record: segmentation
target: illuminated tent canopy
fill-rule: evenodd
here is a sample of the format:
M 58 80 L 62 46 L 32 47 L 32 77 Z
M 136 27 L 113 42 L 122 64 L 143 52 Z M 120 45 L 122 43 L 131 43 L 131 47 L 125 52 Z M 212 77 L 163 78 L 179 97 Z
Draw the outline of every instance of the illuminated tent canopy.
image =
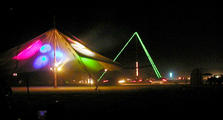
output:
M 0 67 L 11 73 L 16 72 L 23 72 L 44 71 L 48 71 L 56 69 L 58 71 L 62 71 L 71 72 L 71 74 L 75 74 L 75 72 L 79 72 L 96 73 L 105 69 L 110 70 L 118 70 L 119 66 L 111 60 L 91 50 L 79 42 L 77 37 L 69 37 L 60 32 L 56 29 L 52 29 L 48 31 L 25 43 L 21 45 L 14 47 L 4 54 L 2 56 L 0 59 Z

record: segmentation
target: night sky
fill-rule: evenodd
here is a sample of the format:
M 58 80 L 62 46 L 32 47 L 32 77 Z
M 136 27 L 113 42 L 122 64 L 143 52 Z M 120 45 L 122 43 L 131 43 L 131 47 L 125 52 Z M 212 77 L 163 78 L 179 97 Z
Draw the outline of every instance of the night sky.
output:
M 5 8 L 3 11 L 2 18 L 4 22 L 2 22 L 3 37 L 2 41 L 6 44 L 1 44 L 1 51 L 3 52 L 15 46 L 25 42 L 45 32 L 53 27 L 53 16 L 56 16 L 56 28 L 63 33 L 70 36 L 72 34 L 84 41 L 89 48 L 109 58 L 113 59 L 132 34 L 137 31 L 147 48 L 154 61 L 162 75 L 166 75 L 169 71 L 179 74 L 185 73 L 188 74 L 195 68 L 203 68 L 205 72 L 209 72 L 214 73 L 219 72 L 223 72 L 222 35 L 222 19 L 219 17 L 222 13 L 216 8 L 183 8 L 171 4 L 170 6 L 165 8 L 151 7 L 136 8 L 132 7 L 122 8 L 59 8 L 37 9 Z M 135 45 L 137 41 L 132 41 L 125 52 L 125 55 L 120 56 L 118 62 L 123 63 L 123 61 L 135 61 L 136 52 L 135 49 L 138 48 L 138 55 L 139 61 L 148 62 L 145 55 L 139 45 Z

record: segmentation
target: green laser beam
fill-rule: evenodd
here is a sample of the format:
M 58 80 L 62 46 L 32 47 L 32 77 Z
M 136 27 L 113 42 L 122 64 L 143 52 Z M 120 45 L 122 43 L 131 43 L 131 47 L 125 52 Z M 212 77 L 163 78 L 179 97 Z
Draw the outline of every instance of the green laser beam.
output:
M 132 39 L 135 35 L 135 32 L 132 36 L 124 46 L 118 54 L 113 60 L 114 63 L 116 60 L 127 46 Z
M 124 46 L 116 56 L 113 60 L 114 63 L 120 55 L 130 42 L 135 35 L 135 32 L 132 36 Z M 106 71 L 102 73 L 102 74 L 97 81 L 99 82 L 103 77 L 105 75 Z
M 142 46 L 146 55 L 147 55 L 147 57 L 149 60 L 154 70 L 156 75 L 157 75 L 158 78 L 161 78 L 161 76 L 158 70 L 151 57 L 148 51 L 142 41 L 138 33 L 136 31 L 135 33 L 137 37 L 140 42 L 140 43 Z
M 107 71 L 104 71 L 97 81 L 99 82 L 103 77 Z
M 162 77 L 156 66 L 153 61 L 148 51 L 142 41 L 138 33 L 136 31 L 132 36 L 120 51 L 113 60 L 114 63 L 117 59 L 127 46 L 135 35 L 137 36 L 138 40 L 139 40 L 142 47 L 143 48 L 146 55 L 150 62 L 157 77 L 157 78 L 161 78 Z M 104 71 L 97 81 L 99 82 L 103 77 L 107 71 Z

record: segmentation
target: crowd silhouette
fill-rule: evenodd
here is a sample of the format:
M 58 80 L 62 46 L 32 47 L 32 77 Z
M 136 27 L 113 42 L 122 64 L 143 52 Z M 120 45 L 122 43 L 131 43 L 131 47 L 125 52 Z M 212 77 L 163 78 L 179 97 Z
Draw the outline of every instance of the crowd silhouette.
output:
M 207 80 L 206 84 L 209 85 L 219 85 L 217 86 L 222 85 L 223 85 L 222 82 L 223 84 L 223 75 L 222 75 L 219 77 L 213 76 L 207 79 Z

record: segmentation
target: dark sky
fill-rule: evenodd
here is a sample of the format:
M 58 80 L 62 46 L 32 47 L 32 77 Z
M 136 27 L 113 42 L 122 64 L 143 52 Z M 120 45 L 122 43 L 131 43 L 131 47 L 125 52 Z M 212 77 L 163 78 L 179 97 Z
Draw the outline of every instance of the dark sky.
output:
M 7 44 L 1 44 L 1 51 L 4 51 L 26 41 L 30 40 L 53 27 L 53 16 L 56 16 L 56 27 L 65 34 L 70 35 L 72 34 L 78 37 L 85 42 L 89 48 L 100 53 L 105 56 L 113 59 L 118 52 L 131 36 L 135 32 L 137 31 L 142 39 L 158 68 L 163 75 L 171 71 L 177 73 L 190 73 L 192 69 L 198 67 L 202 68 L 206 71 L 214 73 L 223 71 L 222 36 L 222 20 L 220 17 L 221 13 L 219 9 L 215 8 L 199 8 L 179 7 L 174 4 L 169 4 L 169 7 L 163 8 L 154 7 L 136 8 L 132 7 L 122 8 L 59 8 L 37 9 L 7 8 L 3 10 L 2 19 L 3 19 L 2 26 L 4 39 L 3 41 Z M 133 41 L 128 47 L 123 56 L 120 56 L 119 62 L 125 61 L 126 57 L 135 62 L 136 51 L 135 41 Z M 139 60 L 143 62 L 147 61 L 146 57 L 138 44 L 138 52 Z

